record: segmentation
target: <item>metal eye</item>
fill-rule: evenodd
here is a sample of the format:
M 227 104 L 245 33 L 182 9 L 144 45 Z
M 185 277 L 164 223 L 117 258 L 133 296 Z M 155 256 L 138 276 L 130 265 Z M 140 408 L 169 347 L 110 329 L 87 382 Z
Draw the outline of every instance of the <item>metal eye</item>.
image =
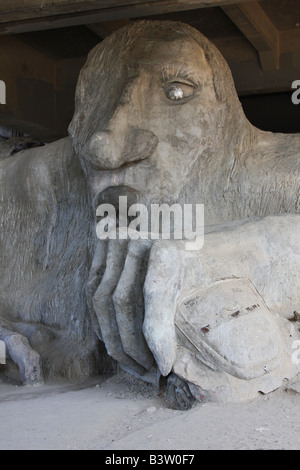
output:
M 193 94 L 195 89 L 194 86 L 183 83 L 178 82 L 175 82 L 171 83 L 166 87 L 165 92 L 167 98 L 173 101 L 178 101 L 188 97 L 192 95 Z
M 179 100 L 184 98 L 184 94 L 183 89 L 176 85 L 171 85 L 167 88 L 166 93 L 166 95 L 169 99 L 174 100 Z

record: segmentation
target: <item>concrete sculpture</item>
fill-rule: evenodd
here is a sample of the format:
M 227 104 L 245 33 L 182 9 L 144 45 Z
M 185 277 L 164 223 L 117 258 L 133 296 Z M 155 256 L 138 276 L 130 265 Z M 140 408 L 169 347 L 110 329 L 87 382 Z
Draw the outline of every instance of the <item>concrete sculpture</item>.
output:
M 262 391 L 271 391 L 299 373 L 292 354 L 298 331 L 288 319 L 299 309 L 299 246 L 300 216 L 299 135 L 274 134 L 257 130 L 246 119 L 237 96 L 228 66 L 214 46 L 196 30 L 182 23 L 139 21 L 116 32 L 92 50 L 78 80 L 74 116 L 69 128 L 70 137 L 38 149 L 32 149 L 2 160 L 3 176 L 3 227 L 1 246 L 4 256 L 1 266 L 1 320 L 0 339 L 4 338 L 9 352 L 21 369 L 25 383 L 42 381 L 40 355 L 49 374 L 88 374 L 98 369 L 102 355 L 99 346 L 103 341 L 108 354 L 126 370 L 148 381 L 157 373 L 170 377 L 168 389 L 179 407 L 189 407 L 195 398 L 240 399 Z M 119 196 L 126 196 L 129 204 L 141 203 L 151 212 L 151 204 L 204 204 L 206 234 L 203 250 L 188 251 L 184 240 L 98 240 L 96 234 L 96 209 L 101 204 L 110 204 L 118 209 Z

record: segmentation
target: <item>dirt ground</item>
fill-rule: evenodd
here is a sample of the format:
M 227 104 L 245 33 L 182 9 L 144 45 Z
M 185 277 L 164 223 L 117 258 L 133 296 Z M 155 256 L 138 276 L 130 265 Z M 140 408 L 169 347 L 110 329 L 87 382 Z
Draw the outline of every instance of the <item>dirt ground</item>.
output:
M 50 382 L 38 387 L 15 386 L 0 378 L 0 450 L 7 450 L 158 450 L 244 450 L 271 449 L 300 450 L 300 389 L 297 385 L 284 390 L 278 390 L 268 395 L 258 395 L 256 399 L 247 402 L 232 404 L 197 404 L 188 411 L 179 411 L 168 408 L 165 393 L 128 375 L 122 371 L 112 376 L 97 377 L 86 381 L 69 382 L 63 381 Z

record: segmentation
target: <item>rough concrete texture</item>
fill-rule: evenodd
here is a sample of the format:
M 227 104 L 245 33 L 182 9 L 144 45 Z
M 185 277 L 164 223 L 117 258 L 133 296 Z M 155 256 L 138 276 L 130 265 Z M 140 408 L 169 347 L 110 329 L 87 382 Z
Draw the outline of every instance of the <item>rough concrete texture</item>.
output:
M 195 394 L 216 401 L 243 399 L 255 396 L 259 391 L 265 393 L 281 386 L 286 380 L 295 377 L 299 371 L 298 361 L 293 360 L 293 349 L 300 339 L 298 322 L 293 322 L 295 311 L 299 311 L 300 303 L 299 291 L 300 257 L 299 244 L 300 216 L 295 214 L 262 218 L 258 220 L 229 224 L 228 228 L 206 234 L 204 246 L 200 251 L 186 251 L 184 242 L 157 242 L 152 249 L 145 284 L 145 309 L 144 334 L 162 373 L 166 375 L 172 371 L 191 383 Z
M 76 94 L 76 108 L 70 127 L 70 137 L 42 148 L 29 150 L 13 157 L 3 159 L 3 233 L 2 294 L 1 317 L 15 323 L 4 327 L 12 331 L 29 324 L 32 332 L 40 329 L 56 339 L 53 356 L 46 347 L 44 362 L 57 373 L 72 375 L 77 369 L 88 375 L 98 361 L 96 335 L 105 345 L 107 351 L 126 370 L 146 380 L 155 380 L 157 373 L 168 374 L 173 370 L 186 379 L 175 352 L 177 347 L 193 350 L 178 335 L 178 295 L 187 296 L 190 289 L 205 289 L 204 279 L 219 282 L 222 270 L 226 279 L 235 278 L 236 259 L 253 265 L 251 272 L 243 268 L 237 277 L 249 281 L 244 300 L 232 295 L 232 303 L 241 303 L 240 310 L 259 303 L 252 325 L 271 329 L 267 342 L 271 347 L 257 346 L 276 379 L 286 372 L 289 377 L 296 373 L 288 360 L 284 360 L 285 327 L 273 315 L 268 289 L 272 284 L 273 267 L 276 273 L 277 307 L 284 307 L 288 295 L 298 290 L 298 238 L 288 238 L 291 232 L 299 233 L 299 218 L 284 215 L 278 219 L 255 220 L 246 228 L 254 232 L 250 237 L 245 228 L 238 229 L 236 221 L 299 212 L 299 135 L 274 134 L 256 129 L 245 119 L 228 66 L 215 47 L 195 29 L 181 23 L 140 21 L 117 31 L 92 50 L 80 74 Z M 205 229 L 211 233 L 205 237 L 210 248 L 199 253 L 184 250 L 181 243 L 169 246 L 123 240 L 97 241 L 96 236 L 96 208 L 101 201 L 117 205 L 118 195 L 126 195 L 129 201 L 144 203 L 147 208 L 153 203 L 205 204 Z M 203 293 L 204 316 L 212 317 L 216 306 L 223 320 L 216 330 L 208 332 L 211 356 L 205 359 L 207 366 L 218 353 L 218 377 L 223 374 L 237 376 L 242 385 L 260 376 L 256 368 L 261 366 L 251 322 L 246 314 L 227 322 L 222 313 L 230 299 L 230 288 L 219 296 L 220 305 L 212 305 Z M 229 325 L 237 325 L 242 321 L 250 328 L 246 343 L 255 358 L 239 358 L 239 373 L 229 365 L 237 360 L 226 342 L 232 335 Z M 192 325 L 199 320 L 196 309 L 190 312 Z M 291 256 L 291 263 L 283 268 L 287 251 Z M 269 243 L 275 251 L 267 263 Z M 28 337 L 28 326 L 22 327 L 20 333 Z M 170 281 L 175 282 L 175 291 L 167 288 Z M 76 368 L 69 367 L 79 355 Z M 275 253 L 278 267 L 272 266 Z M 43 348 L 52 341 L 43 339 Z M 145 299 L 142 292 L 146 275 Z M 265 231 L 274 237 L 267 241 Z M 235 398 L 244 395 L 236 389 Z M 231 228 L 225 229 L 222 225 L 232 223 Z M 182 275 L 189 285 L 181 284 Z M 30 339 L 31 348 L 38 349 Z
M 0 269 L 1 281 L 1 294 L 0 301 L 1 319 L 0 339 L 6 342 L 8 355 L 20 366 L 23 382 L 27 384 L 43 382 L 43 374 L 47 377 L 62 374 L 71 377 L 96 372 L 98 359 L 96 343 L 89 319 L 86 314 L 86 303 L 84 291 L 88 270 L 89 209 L 87 202 L 87 189 L 85 179 L 78 161 L 74 156 L 70 142 L 66 139 L 39 148 L 26 150 L 10 157 L 8 143 L 3 143 L 4 152 L 1 161 L 1 265 Z M 41 362 L 36 351 L 41 355 L 43 364 L 39 366 Z

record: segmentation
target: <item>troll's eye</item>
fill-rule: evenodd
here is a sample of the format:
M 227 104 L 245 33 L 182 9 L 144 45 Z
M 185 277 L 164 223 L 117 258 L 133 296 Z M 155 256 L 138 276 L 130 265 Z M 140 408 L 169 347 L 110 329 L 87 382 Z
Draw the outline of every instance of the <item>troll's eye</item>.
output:
M 169 84 L 168 84 L 165 90 L 166 97 L 170 100 L 175 101 L 179 101 L 189 97 L 193 94 L 195 89 L 194 86 L 179 82 L 173 82 Z

